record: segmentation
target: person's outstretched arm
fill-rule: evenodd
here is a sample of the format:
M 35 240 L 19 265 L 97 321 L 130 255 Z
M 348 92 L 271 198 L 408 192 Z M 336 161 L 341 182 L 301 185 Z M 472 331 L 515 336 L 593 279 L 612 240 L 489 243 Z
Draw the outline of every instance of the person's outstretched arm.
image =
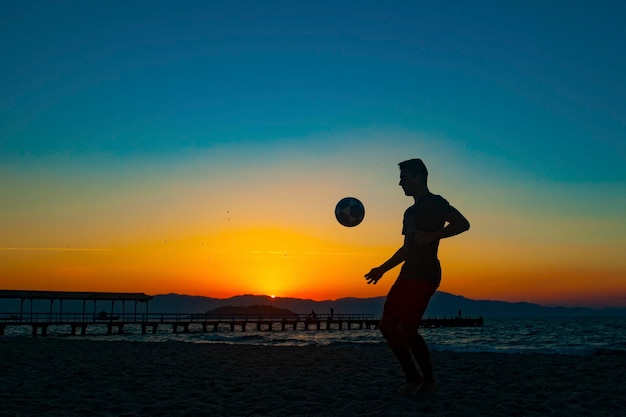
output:
M 401 263 L 406 259 L 406 253 L 404 245 L 394 253 L 394 255 L 381 265 L 378 267 L 373 268 L 370 272 L 365 275 L 368 284 L 376 284 L 382 277 L 385 273 Z

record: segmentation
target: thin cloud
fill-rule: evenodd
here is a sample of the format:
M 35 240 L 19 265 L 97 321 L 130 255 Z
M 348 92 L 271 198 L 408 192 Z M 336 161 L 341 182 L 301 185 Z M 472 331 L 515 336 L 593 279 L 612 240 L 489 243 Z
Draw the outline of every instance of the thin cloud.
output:
M 44 248 L 34 248 L 4 247 L 0 247 L 0 251 L 110 251 L 113 249 L 107 248 L 80 248 L 64 247 L 56 248 L 52 247 Z
M 228 253 L 246 254 L 257 255 L 270 255 L 293 256 L 321 256 L 325 255 L 336 256 L 371 256 L 374 252 L 370 253 L 362 252 L 326 252 L 320 251 L 316 252 L 312 251 L 282 251 L 260 250 L 253 250 L 247 251 L 235 250 L 233 251 L 225 250 L 214 251 L 221 254 Z

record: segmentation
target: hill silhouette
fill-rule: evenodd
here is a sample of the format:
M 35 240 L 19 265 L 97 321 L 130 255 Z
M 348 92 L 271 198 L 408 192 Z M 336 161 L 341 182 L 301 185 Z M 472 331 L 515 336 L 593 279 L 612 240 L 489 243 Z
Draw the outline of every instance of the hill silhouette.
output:
M 148 306 L 140 304 L 139 313 L 148 309 L 150 313 L 201 314 L 226 306 L 244 307 L 261 305 L 287 311 L 292 314 L 309 314 L 313 309 L 319 315 L 329 315 L 332 307 L 335 314 L 371 314 L 375 317 L 380 317 L 386 297 L 360 298 L 351 297 L 319 301 L 308 299 L 288 298 L 253 295 L 241 295 L 223 299 L 175 294 L 165 294 L 163 295 L 154 295 Z M 455 317 L 460 309 L 464 317 L 502 318 L 511 317 L 626 317 L 626 308 L 605 308 L 601 309 L 577 307 L 551 307 L 523 302 L 514 303 L 489 300 L 474 300 L 444 292 L 437 291 L 431 301 L 425 314 L 425 318 Z M 21 310 L 44 313 L 60 311 L 61 305 L 57 300 L 53 305 L 47 300 L 33 300 L 32 306 L 29 300 L 22 304 L 19 299 L 0 299 L 0 313 L 15 313 Z M 82 302 L 69 300 L 62 303 L 62 310 L 66 313 L 81 313 L 85 308 Z M 92 312 L 104 310 L 109 311 L 111 307 L 111 302 L 98 302 L 97 305 L 89 305 L 87 311 Z M 122 303 L 115 303 L 114 313 L 122 313 Z M 263 310 L 274 314 L 274 310 Z
M 270 315 L 286 317 L 297 317 L 297 314 L 285 308 L 279 308 L 269 305 L 236 306 L 229 305 L 215 308 L 206 312 L 208 314 L 233 315 L 245 315 L 249 316 L 262 315 Z
M 351 297 L 319 301 L 309 299 L 287 298 L 278 297 L 274 298 L 262 295 L 240 295 L 225 299 L 221 299 L 173 294 L 166 295 L 156 295 L 150 303 L 150 312 L 158 312 L 177 313 L 202 312 L 224 306 L 243 306 L 266 305 L 289 310 L 298 314 L 306 314 L 314 310 L 319 314 L 329 314 L 332 307 L 335 314 L 372 314 L 376 317 L 380 317 L 386 297 L 359 298 Z M 455 317 L 460 309 L 463 316 L 468 317 L 502 318 L 511 317 L 569 317 L 626 316 L 626 308 L 609 308 L 599 309 L 579 307 L 552 307 L 524 302 L 515 303 L 489 300 L 473 300 L 465 297 L 444 292 L 437 291 L 431 300 L 424 317 L 429 318 Z

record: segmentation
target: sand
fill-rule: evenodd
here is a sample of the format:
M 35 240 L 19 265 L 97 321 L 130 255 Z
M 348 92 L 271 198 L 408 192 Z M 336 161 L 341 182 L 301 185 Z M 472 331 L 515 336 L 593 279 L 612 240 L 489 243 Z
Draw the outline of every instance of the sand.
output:
M 556 355 L 434 352 L 433 356 L 440 385 L 438 392 L 429 398 L 405 398 L 396 394 L 403 378 L 386 345 L 307 347 L 265 347 L 238 345 L 197 344 L 178 342 L 133 342 L 60 338 L 0 337 L 0 416 L 343 416 L 626 416 L 626 356 L 617 354 L 584 357 Z

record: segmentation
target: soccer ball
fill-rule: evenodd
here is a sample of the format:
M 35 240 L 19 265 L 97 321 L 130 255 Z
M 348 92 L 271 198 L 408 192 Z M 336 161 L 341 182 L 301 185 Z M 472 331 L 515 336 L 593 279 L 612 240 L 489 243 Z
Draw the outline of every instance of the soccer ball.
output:
M 335 210 L 335 217 L 340 224 L 347 227 L 354 227 L 361 223 L 364 218 L 365 212 L 363 204 L 357 199 L 353 197 L 347 197 L 340 200 L 337 204 Z

